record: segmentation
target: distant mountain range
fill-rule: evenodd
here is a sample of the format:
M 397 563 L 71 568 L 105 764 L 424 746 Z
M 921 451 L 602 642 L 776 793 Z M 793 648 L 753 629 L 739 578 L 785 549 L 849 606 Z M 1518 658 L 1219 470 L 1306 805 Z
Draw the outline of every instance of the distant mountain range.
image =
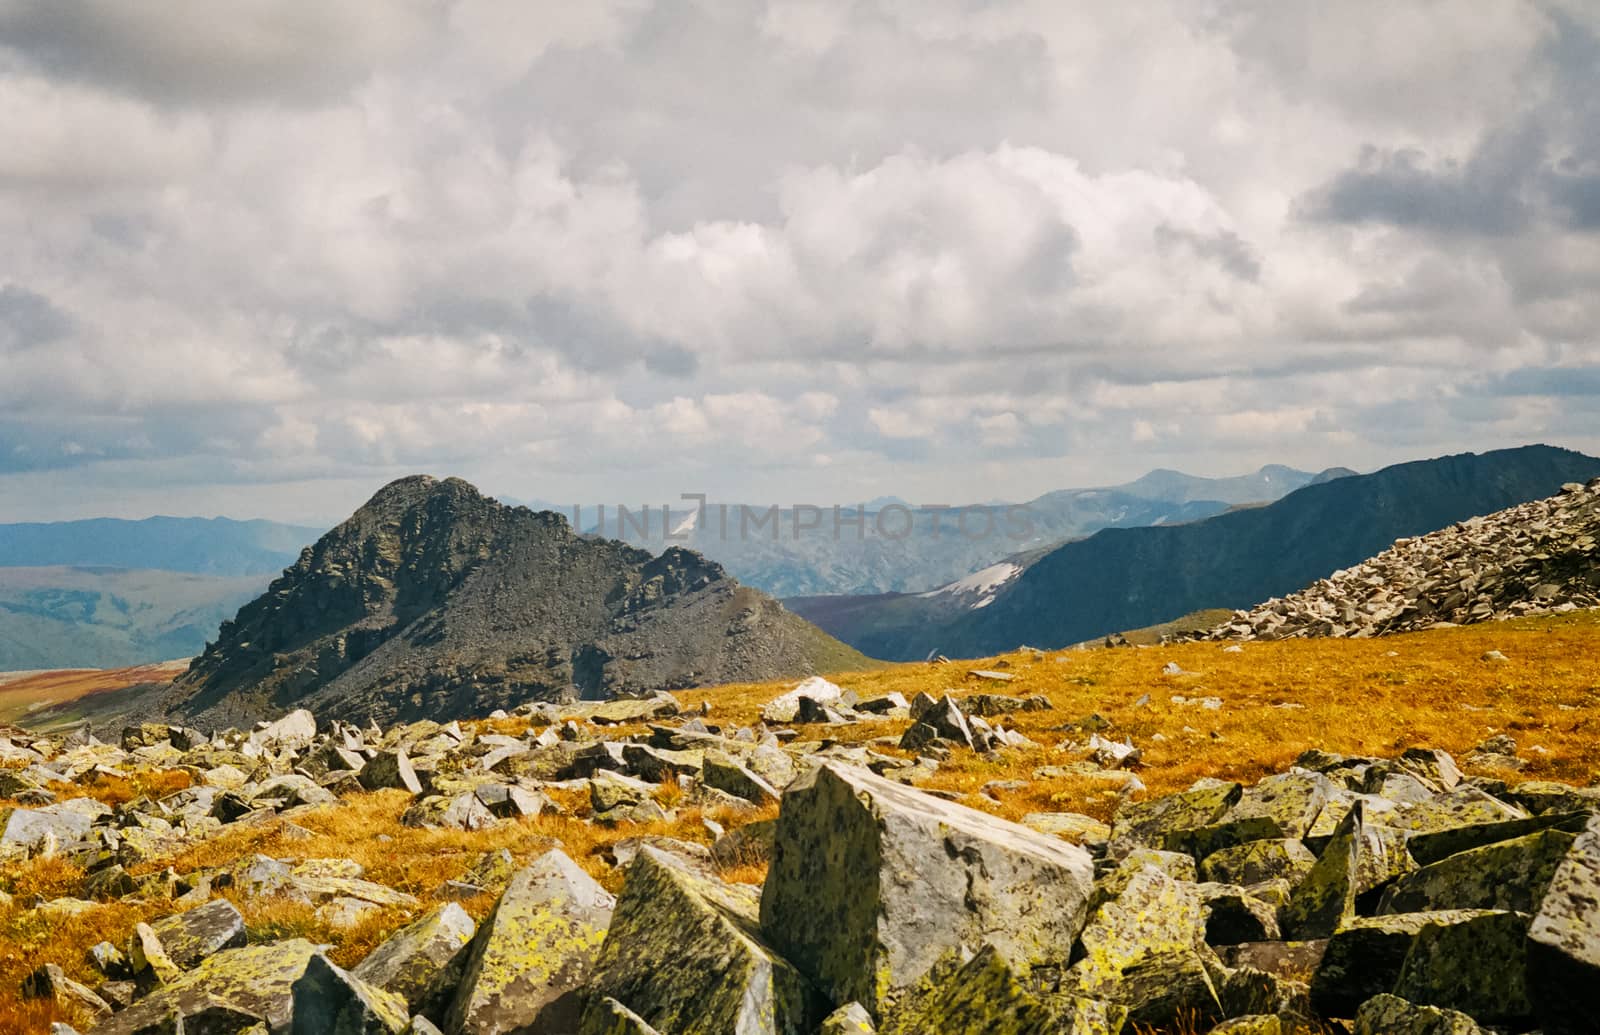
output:
M 719 566 L 690 551 L 671 548 L 658 557 L 618 542 L 578 536 L 559 515 L 504 506 L 460 480 L 419 477 L 397 480 L 322 538 L 259 597 L 242 608 L 173 688 L 162 708 L 202 725 L 238 725 L 296 707 L 355 721 L 466 717 L 536 699 L 577 695 L 592 699 L 723 682 L 769 679 L 864 665 L 868 660 L 783 608 L 777 601 L 730 578 Z
M 0 671 L 54 668 L 108 668 L 190 657 L 202 650 L 224 620 L 264 589 L 269 579 L 263 575 L 220 577 L 168 571 L 73 567 L 0 567 Z
M 317 539 L 319 529 L 260 520 L 237 521 L 225 518 L 154 517 L 142 520 L 96 519 L 49 523 L 0 524 L 0 567 L 106 567 L 162 570 L 215 576 L 274 575 L 295 561 L 303 547 Z
M 980 505 L 963 517 L 959 508 L 916 507 L 896 497 L 880 497 L 864 505 L 864 521 L 856 508 L 843 508 L 837 520 L 831 509 L 784 508 L 769 516 L 767 507 L 711 504 L 703 509 L 653 507 L 642 518 L 637 508 L 625 516 L 610 508 L 600 523 L 595 507 L 582 510 L 588 531 L 657 551 L 673 543 L 699 552 L 722 565 L 743 582 L 782 597 L 924 591 L 955 581 L 1016 554 L 1054 545 L 1104 529 L 1180 524 L 1215 516 L 1236 505 L 1270 502 L 1306 485 L 1352 474 L 1347 468 L 1336 468 L 1316 474 L 1272 464 L 1250 475 L 1212 480 L 1160 469 L 1122 486 L 1054 491 L 1022 504 L 993 503 Z
M 1424 534 L 1462 520 L 1551 495 L 1564 483 L 1600 476 L 1600 459 L 1546 445 L 1462 455 L 1397 465 L 1369 475 L 1314 480 L 1268 506 L 1242 508 L 1185 525 L 1108 529 L 1039 554 L 1022 555 L 929 593 L 858 598 L 831 596 L 788 599 L 790 608 L 871 656 L 892 660 L 921 659 L 934 650 L 952 656 L 984 656 L 1025 643 L 1051 649 L 1112 632 L 1157 624 L 1204 608 L 1242 608 L 1294 590 L 1380 552 L 1400 537 Z M 1185 493 L 1184 480 L 1157 473 L 1162 491 Z

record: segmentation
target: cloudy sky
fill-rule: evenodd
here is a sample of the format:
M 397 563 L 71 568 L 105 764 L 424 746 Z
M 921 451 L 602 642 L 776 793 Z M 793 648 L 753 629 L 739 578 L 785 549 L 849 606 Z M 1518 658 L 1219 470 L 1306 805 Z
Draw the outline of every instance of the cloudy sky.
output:
M 459 474 L 515 498 L 660 502 L 694 490 L 756 502 L 835 502 L 893 493 L 920 502 L 1027 497 L 1054 488 L 1121 481 L 1158 465 L 1221 476 L 1272 462 L 1371 469 L 1392 461 L 1541 440 L 1600 452 L 1600 8 L 1590 0 L 1144 0 L 1123 4 L 1034 0 L 384 0 L 233 0 L 222 18 L 213 0 L 0 0 L 0 521 L 166 512 L 333 520 L 399 473 Z

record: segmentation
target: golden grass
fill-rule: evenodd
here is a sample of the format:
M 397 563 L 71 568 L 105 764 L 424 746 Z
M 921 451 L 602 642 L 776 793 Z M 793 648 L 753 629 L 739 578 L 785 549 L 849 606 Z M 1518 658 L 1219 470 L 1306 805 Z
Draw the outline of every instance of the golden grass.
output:
M 187 662 L 173 662 L 119 669 L 92 669 L 48 671 L 28 674 L 0 681 L 0 722 L 25 722 L 29 715 L 44 707 L 62 704 L 91 695 L 115 692 L 138 684 L 171 680 L 187 668 Z
M 1252 642 L 1233 654 L 1218 644 L 1014 654 L 972 663 L 902 665 L 831 677 L 865 697 L 890 692 L 1043 694 L 1054 709 L 1020 713 L 1003 721 L 1037 741 L 1038 749 L 1006 752 L 998 763 L 960 752 L 936 772 L 928 786 L 960 794 L 968 805 L 1012 819 L 1032 811 L 1077 811 L 1109 819 L 1120 800 L 1115 784 L 1082 776 L 1031 781 L 1026 790 L 978 793 L 991 780 L 1029 779 L 1034 769 L 1078 758 L 1060 745 L 1089 735 L 1066 727 L 1099 715 L 1107 736 L 1131 737 L 1144 754 L 1140 775 L 1152 795 L 1179 789 L 1205 775 L 1250 781 L 1284 768 L 1306 748 L 1388 756 L 1418 744 L 1443 748 L 1461 758 L 1488 735 L 1512 732 L 1530 766 L 1510 779 L 1552 779 L 1587 785 L 1600 774 L 1600 611 L 1369 640 Z M 438 903 L 431 894 L 443 881 L 461 877 L 484 852 L 506 847 L 520 865 L 557 844 L 613 892 L 622 876 L 607 854 L 620 839 L 650 834 L 708 843 L 702 810 L 684 807 L 676 785 L 663 784 L 656 797 L 681 808 L 674 822 L 601 828 L 586 822 L 588 799 L 582 792 L 554 792 L 567 814 L 507 822 L 479 832 L 416 830 L 398 825 L 409 798 L 399 790 L 354 795 L 335 805 L 292 817 L 311 837 L 290 838 L 283 820 L 229 829 L 218 837 L 134 868 L 134 874 L 230 866 L 256 852 L 287 859 L 349 858 L 363 865 L 368 878 L 421 899 L 420 910 L 384 909 L 351 929 L 335 929 L 307 906 L 229 894 L 244 913 L 251 938 L 299 936 L 333 944 L 336 962 L 352 965 L 399 927 Z M 43 1033 L 52 1020 L 83 1021 L 13 995 L 24 975 L 50 961 L 91 986 L 97 979 L 84 954 L 98 940 L 124 946 L 134 924 L 172 911 L 168 902 L 99 904 L 81 917 L 47 923 L 29 909 L 33 898 L 76 894 L 83 874 L 59 859 L 0 866 L 0 888 L 17 896 L 12 907 L 0 907 L 0 1032 Z M 787 687 L 768 683 L 685 691 L 676 695 L 689 710 L 710 701 L 709 722 L 730 726 L 755 722 L 761 705 Z M 186 776 L 160 774 L 53 788 L 63 795 L 87 794 L 111 803 L 178 790 Z M 873 721 L 850 727 L 804 729 L 806 739 L 897 737 L 905 721 Z M 967 669 L 998 667 L 1017 677 L 1007 684 L 965 679 Z M 526 719 L 466 723 L 478 732 L 522 733 Z M 776 813 L 712 811 L 708 816 L 730 827 Z M 759 863 L 728 870 L 727 877 L 757 884 L 765 875 Z M 1221 698 L 1220 710 L 1174 703 L 1172 696 Z M 493 892 L 462 904 L 480 919 L 493 905 Z M 1509 656 L 1503 664 L 1479 660 L 1491 648 Z M 1176 677 L 1160 674 L 1170 660 L 1186 672 Z M 610 728 L 608 737 L 645 729 Z

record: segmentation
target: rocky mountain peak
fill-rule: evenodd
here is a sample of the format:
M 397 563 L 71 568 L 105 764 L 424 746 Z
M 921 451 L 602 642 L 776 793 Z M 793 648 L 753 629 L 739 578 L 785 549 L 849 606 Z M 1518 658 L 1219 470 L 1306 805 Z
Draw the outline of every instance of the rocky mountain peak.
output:
M 689 550 L 673 547 L 658 557 L 618 542 L 577 536 L 561 515 L 505 506 L 461 479 L 415 476 L 393 481 L 311 547 L 262 596 L 244 607 L 176 684 L 174 706 L 184 714 L 234 722 L 304 705 L 332 714 L 426 715 L 473 714 L 535 698 L 613 695 L 709 682 L 811 673 L 823 657 L 859 658 L 761 594 L 740 586 L 718 565 Z

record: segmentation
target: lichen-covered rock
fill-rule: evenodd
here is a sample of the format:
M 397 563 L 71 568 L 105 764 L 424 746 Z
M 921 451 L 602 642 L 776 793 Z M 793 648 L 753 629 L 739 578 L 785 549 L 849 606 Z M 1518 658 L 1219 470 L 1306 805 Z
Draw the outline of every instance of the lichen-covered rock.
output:
M 1327 777 L 1318 772 L 1290 772 L 1266 777 L 1242 792 L 1238 800 L 1216 821 L 1189 832 L 1185 848 L 1201 860 L 1220 850 L 1251 841 L 1267 839 L 1297 839 L 1304 836 L 1322 810 L 1332 788 Z
M 1116 1035 L 1126 1024 L 1126 1008 L 1069 994 L 1040 993 L 1031 989 L 993 946 L 986 946 L 963 965 L 957 956 L 946 956 L 888 1010 L 879 1029 L 882 1035 L 924 1035 L 936 1032 L 940 1035 Z
M 559 850 L 551 850 L 514 875 L 496 905 L 473 938 L 456 994 L 448 1012 L 446 1029 L 460 1035 L 500 1035 L 506 1031 L 525 1035 L 559 1035 L 576 1030 L 583 1006 L 578 991 L 590 979 L 616 900 Z
M 853 767 L 828 761 L 794 783 L 785 794 L 775 836 L 772 863 L 761 900 L 761 926 L 767 937 L 835 1002 L 857 1001 L 874 1011 L 890 991 L 917 982 L 944 953 L 963 948 L 970 952 L 987 942 L 1015 965 L 1063 964 L 1083 923 L 1092 886 L 1092 863 L 1083 848 L 936 798 Z
M 718 752 L 706 752 L 701 777 L 706 786 L 720 790 L 756 805 L 767 805 L 779 801 L 780 792 L 769 783 L 736 760 Z
M 1484 1031 L 1470 1016 L 1456 1011 L 1427 1006 L 1418 1006 L 1392 994 L 1382 994 L 1368 1000 L 1360 1006 L 1355 1018 L 1355 1035 L 1487 1035 Z
M 1523 913 L 1499 911 L 1481 913 L 1450 922 L 1436 921 L 1424 925 L 1414 939 L 1393 989 L 1395 994 L 1415 1004 L 1438 1006 L 1461 1011 L 1485 1023 L 1515 1022 L 1531 1017 L 1532 1009 L 1526 986 L 1526 938 L 1531 917 Z
M 1218 952 L 1226 966 L 1233 969 L 1250 968 L 1303 983 L 1309 983 L 1320 965 L 1327 949 L 1327 940 L 1307 941 L 1277 941 L 1250 943 L 1219 947 Z
M 292 1012 L 291 986 L 302 976 L 318 948 L 305 940 L 294 939 L 282 942 L 226 950 L 209 957 L 193 970 L 182 974 L 122 1011 L 104 1020 L 93 1031 L 93 1035 L 122 1035 L 169 1030 L 161 1027 L 175 1015 L 189 1021 L 206 1015 L 264 1022 L 271 1032 L 287 1031 Z M 196 1023 L 189 1026 L 202 1031 L 244 1031 L 247 1022 L 228 1027 Z
M 603 997 L 591 1005 L 585 1012 L 577 1035 L 661 1035 L 657 1030 L 624 1005 L 609 997 Z
M 1221 983 L 1219 993 L 1225 1015 L 1231 1017 L 1266 1014 L 1310 1019 L 1312 1014 L 1307 983 L 1244 965 L 1226 974 Z
M 1280 936 L 1277 906 L 1244 888 L 1219 883 L 1206 883 L 1196 886 L 1202 899 L 1206 942 L 1213 946 L 1275 940 Z
M 1356 899 L 1380 888 L 1416 867 L 1405 849 L 1405 835 L 1396 830 L 1365 822 L 1366 802 L 1357 802 L 1343 819 L 1312 870 L 1301 882 L 1281 917 L 1285 933 L 1299 940 L 1328 937 L 1355 913 Z
M 1110 826 L 1092 817 L 1076 813 L 1037 812 L 1024 815 L 1020 822 L 1025 826 L 1044 834 L 1062 838 L 1072 843 L 1088 847 L 1103 847 L 1109 843 L 1111 832 Z
M 1133 875 L 1119 895 L 1097 907 L 1079 938 L 1078 959 L 1062 978 L 1061 988 L 1078 995 L 1128 1006 L 1131 1019 L 1148 1024 L 1163 1024 L 1187 1010 L 1217 1017 L 1221 1012 L 1219 997 L 1205 964 L 1217 961 L 1205 943 L 1205 919 L 1201 895 L 1194 885 L 1178 881 L 1153 868 L 1146 868 Z
M 1579 834 L 1556 871 L 1530 927 L 1527 946 L 1528 990 L 1536 1011 L 1548 1035 L 1572 1035 L 1593 1030 L 1600 1015 L 1600 816 L 1590 818 L 1584 831 Z
M 389 937 L 350 972 L 354 977 L 403 999 L 412 1013 L 434 1012 L 438 1005 L 438 990 L 456 988 L 467 957 L 467 948 L 476 931 L 476 923 L 458 904 L 450 903 L 435 910 Z
M 22 983 L 20 991 L 24 998 L 53 1000 L 58 1006 L 70 1012 L 81 1012 L 96 1017 L 103 1017 L 112 1013 L 112 1007 L 100 996 L 86 986 L 68 977 L 57 964 L 45 964 L 30 974 Z
M 680 865 L 669 855 L 644 846 L 631 865 L 588 989 L 595 997 L 610 996 L 652 1025 L 673 1035 L 810 1035 L 825 1013 L 823 1002 L 807 979 L 763 940 L 759 932 L 760 893 L 752 887 L 724 883 Z
M 359 781 L 366 790 L 376 790 L 388 788 L 403 789 L 413 794 L 420 794 L 423 788 L 405 750 L 397 749 L 378 752 L 360 768 Z
M 1458 853 L 1528 835 L 1543 830 L 1559 830 L 1574 834 L 1582 832 L 1592 813 L 1550 813 L 1539 816 L 1467 825 L 1432 832 L 1411 834 L 1407 841 L 1408 851 L 1419 865 L 1426 866 Z
M 1243 1016 L 1224 1021 L 1208 1030 L 1208 1035 L 1284 1035 L 1285 1029 L 1279 1017 L 1274 1014 L 1256 1014 Z
M 1576 835 L 1556 830 L 1547 830 L 1452 855 L 1410 874 L 1384 890 L 1378 912 L 1387 914 L 1452 909 L 1498 909 L 1532 913 L 1537 910 L 1555 873 L 1575 839 Z
M 842 1006 L 825 1018 L 817 1035 L 877 1035 L 877 1030 L 871 1016 L 861 1004 L 853 1002 Z
M 1241 797 L 1242 789 L 1238 783 L 1209 780 L 1199 782 L 1188 790 L 1143 802 L 1126 804 L 1120 808 L 1113 823 L 1108 855 L 1119 860 L 1137 847 L 1163 850 L 1187 851 L 1189 832 L 1216 822 Z
M 1226 884 L 1249 885 L 1277 879 L 1287 880 L 1291 886 L 1298 886 L 1316 865 L 1317 857 L 1297 838 L 1255 840 L 1216 851 L 1205 857 L 1201 864 L 1200 873 L 1206 881 Z
M 1414 834 L 1434 833 L 1448 829 L 1529 818 L 1526 812 L 1499 800 L 1471 785 L 1461 785 L 1452 791 L 1434 796 L 1425 802 L 1401 805 L 1392 816 L 1385 817 L 1384 824 Z
M 292 986 L 293 1017 L 290 1035 L 401 1035 L 410 1025 L 410 1014 L 403 999 L 374 987 L 334 965 L 319 953 L 310 959 L 303 974 Z
M 471 831 L 479 830 L 494 824 L 496 819 L 474 794 L 467 792 L 451 796 L 433 795 L 422 798 L 404 812 L 399 820 L 402 825 L 415 828 L 450 828 Z
M 247 940 L 243 916 L 231 902 L 219 898 L 199 907 L 157 921 L 150 926 L 166 954 L 177 967 L 183 970 L 193 969 L 199 962 L 221 950 L 243 946 Z
M 1310 986 L 1312 1004 L 1323 1016 L 1350 1017 L 1362 1002 L 1373 996 L 1393 990 L 1406 958 L 1418 933 L 1431 924 L 1455 924 L 1483 914 L 1470 911 L 1450 911 L 1349 919 L 1328 941 Z

